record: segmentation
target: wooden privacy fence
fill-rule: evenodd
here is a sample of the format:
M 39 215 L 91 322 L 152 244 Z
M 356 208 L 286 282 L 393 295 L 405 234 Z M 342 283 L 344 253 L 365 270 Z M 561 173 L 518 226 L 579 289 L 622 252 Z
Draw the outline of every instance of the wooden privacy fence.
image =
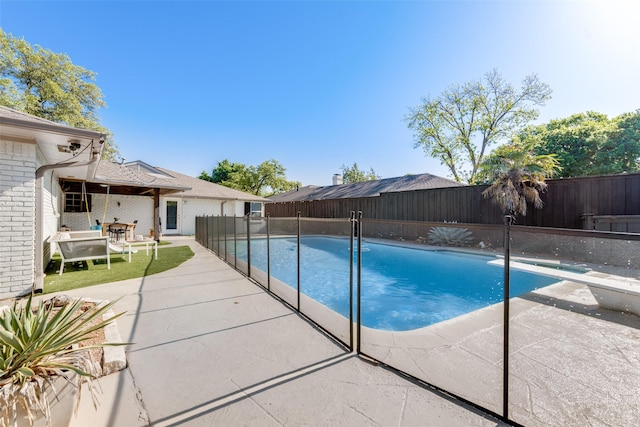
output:
M 274 217 L 291 217 L 300 212 L 303 217 L 326 218 L 349 217 L 351 211 L 362 211 L 365 218 L 390 220 L 473 223 L 484 224 L 502 224 L 503 216 L 501 211 L 494 201 L 483 197 L 482 192 L 488 187 L 484 185 L 385 193 L 377 197 L 270 203 L 265 203 L 265 212 Z M 590 228 L 589 218 L 595 216 L 616 215 L 618 223 L 625 221 L 624 216 L 640 215 L 640 173 L 619 175 L 548 180 L 548 191 L 541 196 L 545 205 L 543 209 L 535 209 L 530 205 L 526 216 L 518 218 L 519 225 L 577 229 Z M 631 232 L 635 232 L 635 226 L 625 228 Z M 634 223 L 638 219 L 630 218 Z

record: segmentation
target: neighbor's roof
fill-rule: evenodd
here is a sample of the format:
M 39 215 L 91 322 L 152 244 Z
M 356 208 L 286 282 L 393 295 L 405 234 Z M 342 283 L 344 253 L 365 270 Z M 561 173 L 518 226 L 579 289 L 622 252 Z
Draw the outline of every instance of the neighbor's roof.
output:
M 273 202 L 285 202 L 303 200 L 312 200 L 306 198 L 311 195 L 316 191 L 325 187 L 314 185 L 310 185 L 308 186 L 300 187 L 295 190 L 277 194 L 267 198 Z
M 347 184 L 343 184 L 319 187 L 312 186 L 302 187 L 296 190 L 278 194 L 268 198 L 273 202 L 284 202 L 351 198 L 374 197 L 379 196 L 383 193 L 418 190 L 463 186 L 464 184 L 445 178 L 426 173 L 425 174 L 413 175 Z

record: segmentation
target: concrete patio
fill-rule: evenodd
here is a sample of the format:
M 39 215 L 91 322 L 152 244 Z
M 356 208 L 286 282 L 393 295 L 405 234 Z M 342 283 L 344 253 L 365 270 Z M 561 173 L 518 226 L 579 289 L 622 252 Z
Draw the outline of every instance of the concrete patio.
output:
M 177 268 L 153 276 L 91 287 L 64 293 L 71 296 L 113 300 L 120 298 L 115 309 L 127 313 L 116 321 L 123 340 L 134 343 L 125 350 L 129 365 L 127 369 L 100 379 L 102 393 L 97 411 L 93 407 L 88 393 L 84 394 L 79 412 L 71 426 L 153 426 L 272 425 L 495 426 L 503 423 L 443 394 L 422 387 L 382 367 L 374 365 L 349 353 L 311 324 L 192 240 L 177 238 L 175 244 L 188 244 L 196 254 L 193 258 Z

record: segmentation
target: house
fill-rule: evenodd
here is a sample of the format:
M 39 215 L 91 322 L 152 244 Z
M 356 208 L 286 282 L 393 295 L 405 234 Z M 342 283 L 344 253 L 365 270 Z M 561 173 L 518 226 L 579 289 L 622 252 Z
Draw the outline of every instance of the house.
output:
M 34 287 L 42 287 L 44 267 L 50 256 L 47 240 L 58 228 L 59 205 L 61 190 L 56 183 L 59 177 L 86 180 L 92 179 L 103 149 L 105 135 L 94 131 L 72 128 L 0 106 L 0 298 L 19 295 L 28 292 Z
M 73 229 L 86 229 L 97 222 L 104 223 L 118 222 L 129 223 L 137 222 L 134 231 L 135 235 L 148 235 L 151 228 L 158 230 L 165 235 L 195 235 L 195 216 L 242 216 L 248 214 L 262 216 L 263 204 L 267 199 L 179 173 L 168 169 L 152 166 L 142 161 L 123 163 L 116 163 L 101 161 L 97 166 L 95 176 L 90 183 L 67 179 L 61 179 L 60 184 L 65 194 L 65 207 L 61 213 L 61 224 Z M 156 202 L 153 188 L 161 188 Z M 154 219 L 157 205 L 158 225 Z M 87 199 L 83 206 L 76 201 Z
M 333 185 L 327 186 L 307 186 L 269 197 L 269 201 L 274 203 L 339 199 L 373 197 L 377 197 L 384 193 L 452 187 L 464 186 L 464 184 L 445 178 L 426 173 L 421 174 L 375 180 L 343 184 L 341 175 L 333 175 Z
M 44 281 L 44 270 L 52 255 L 49 239 L 63 225 L 74 230 L 86 230 L 98 222 L 112 222 L 116 218 L 123 223 L 137 221 L 135 234 L 148 234 L 151 226 L 165 234 L 194 234 L 195 215 L 261 215 L 265 199 L 139 162 L 117 164 L 100 160 L 106 135 L 95 131 L 73 128 L 5 107 L 0 107 L 0 298 L 14 297 L 42 289 Z

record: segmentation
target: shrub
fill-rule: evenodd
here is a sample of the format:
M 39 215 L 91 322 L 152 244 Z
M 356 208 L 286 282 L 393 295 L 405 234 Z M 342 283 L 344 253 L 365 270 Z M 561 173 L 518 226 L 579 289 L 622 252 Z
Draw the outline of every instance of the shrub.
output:
M 429 243 L 434 245 L 451 246 L 468 246 L 473 240 L 472 232 L 464 228 L 440 227 L 433 227 L 429 232 Z
M 114 302 L 85 309 L 82 300 L 73 300 L 58 308 L 53 303 L 45 305 L 41 300 L 36 309 L 32 308 L 32 296 L 23 306 L 16 301 L 13 306 L 0 311 L 0 426 L 12 425 L 11 420 L 15 418 L 18 407 L 23 407 L 31 424 L 41 412 L 49 424 L 50 409 L 48 389 L 53 389 L 53 381 L 60 377 L 68 378 L 73 373 L 79 375 L 80 383 L 87 382 L 93 395 L 91 380 L 95 378 L 93 365 L 88 350 L 92 348 L 108 345 L 122 345 L 106 343 L 87 347 L 79 347 L 92 333 L 104 327 L 121 314 L 104 321 L 102 315 L 113 306 Z

